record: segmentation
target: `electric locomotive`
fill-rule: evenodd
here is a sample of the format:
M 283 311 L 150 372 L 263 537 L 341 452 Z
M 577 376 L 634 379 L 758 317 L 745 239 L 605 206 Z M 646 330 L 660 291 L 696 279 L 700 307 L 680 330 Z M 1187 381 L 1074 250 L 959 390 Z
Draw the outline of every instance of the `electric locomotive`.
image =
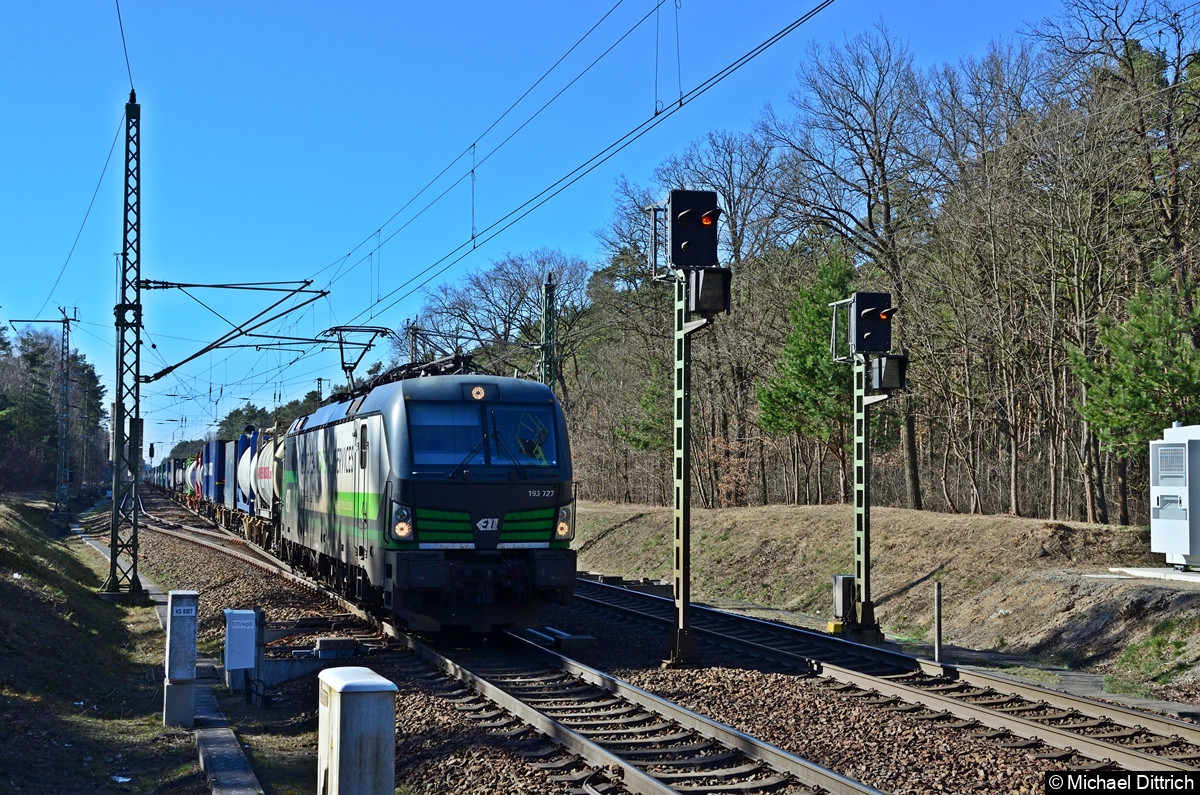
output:
M 577 569 L 573 550 L 575 497 L 570 452 L 562 410 L 549 387 L 537 382 L 471 373 L 466 357 L 454 357 L 446 364 L 459 374 L 429 375 L 431 367 L 406 366 L 389 372 L 297 419 L 274 437 L 249 431 L 237 444 L 246 465 L 237 468 L 237 510 L 247 538 L 355 600 L 393 614 L 415 631 L 440 631 L 457 627 L 477 632 L 536 624 L 543 605 L 570 600 Z

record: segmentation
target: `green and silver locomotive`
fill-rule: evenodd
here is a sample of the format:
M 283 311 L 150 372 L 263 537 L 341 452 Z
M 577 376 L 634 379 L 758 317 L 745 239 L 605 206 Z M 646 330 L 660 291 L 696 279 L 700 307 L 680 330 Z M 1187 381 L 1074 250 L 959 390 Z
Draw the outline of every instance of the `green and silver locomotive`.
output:
M 542 605 L 569 600 L 576 572 L 575 552 L 569 546 L 574 534 L 574 481 L 563 413 L 550 388 L 537 382 L 477 374 L 410 376 L 403 372 L 379 379 L 294 421 L 277 442 L 274 457 L 281 478 L 275 544 L 278 555 L 360 601 L 394 614 L 414 630 L 435 631 L 458 627 L 480 632 L 535 623 Z

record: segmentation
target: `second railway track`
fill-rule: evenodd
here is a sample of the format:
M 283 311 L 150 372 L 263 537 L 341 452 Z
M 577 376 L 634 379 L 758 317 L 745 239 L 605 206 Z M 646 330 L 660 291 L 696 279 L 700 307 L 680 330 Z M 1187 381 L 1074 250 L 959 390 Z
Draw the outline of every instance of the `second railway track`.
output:
M 839 691 L 885 709 L 902 710 L 923 719 L 940 721 L 1014 747 L 1032 747 L 1033 743 L 1044 743 L 1050 750 L 1034 750 L 1039 755 L 1079 769 L 1111 765 L 1139 771 L 1192 771 L 1200 769 L 1200 726 L 1186 722 L 951 665 L 942 664 L 847 641 L 829 635 L 693 605 L 692 630 L 696 636 L 716 645 L 739 648 L 742 653 L 773 660 L 824 677 Z M 575 598 L 633 617 L 668 625 L 674 620 L 673 601 L 621 587 L 581 580 Z M 1071 760 L 1076 753 L 1088 761 Z

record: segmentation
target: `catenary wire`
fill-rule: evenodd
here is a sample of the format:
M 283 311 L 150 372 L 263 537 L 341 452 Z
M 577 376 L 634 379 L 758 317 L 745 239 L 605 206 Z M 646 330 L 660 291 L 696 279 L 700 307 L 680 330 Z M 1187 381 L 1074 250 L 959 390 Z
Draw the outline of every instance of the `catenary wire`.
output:
M 36 314 L 40 316 L 53 296 L 71 260 L 95 203 L 96 198 L 102 184 L 113 153 L 120 136 L 121 129 L 124 125 L 124 114 L 122 114 L 114 138 L 95 188 L 82 221 L 66 258 L 54 283 L 45 300 Z

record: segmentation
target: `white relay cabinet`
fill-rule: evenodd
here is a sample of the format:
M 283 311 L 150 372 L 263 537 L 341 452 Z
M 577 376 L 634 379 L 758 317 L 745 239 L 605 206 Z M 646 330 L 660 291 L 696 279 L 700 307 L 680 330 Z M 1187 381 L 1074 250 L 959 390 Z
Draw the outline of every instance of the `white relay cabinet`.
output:
M 1184 426 L 1177 425 L 1164 430 L 1163 439 L 1150 442 L 1150 509 L 1151 551 L 1165 554 L 1167 563 L 1181 569 L 1200 567 L 1200 425 Z

